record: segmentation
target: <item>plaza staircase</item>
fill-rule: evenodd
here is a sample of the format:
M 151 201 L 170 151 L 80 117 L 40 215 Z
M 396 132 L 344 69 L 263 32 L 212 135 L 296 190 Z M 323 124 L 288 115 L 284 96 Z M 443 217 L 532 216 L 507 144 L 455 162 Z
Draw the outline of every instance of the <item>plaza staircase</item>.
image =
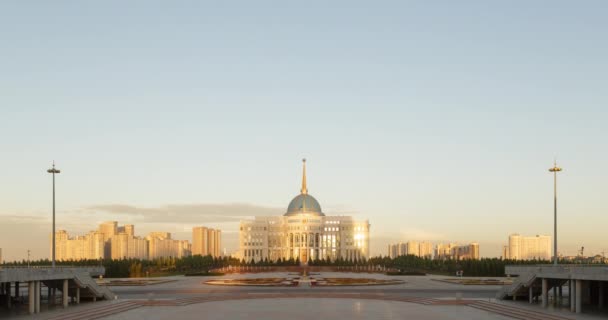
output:
M 515 295 L 520 296 L 526 296 L 529 294 L 528 289 L 531 286 L 533 286 L 536 279 L 536 273 L 530 272 L 521 275 L 515 279 L 511 285 L 506 285 L 501 288 L 496 295 L 496 299 L 505 299 L 511 297 Z
M 542 293 L 542 286 L 540 282 L 535 280 L 539 279 L 536 273 L 532 272 L 528 272 L 521 275 L 510 285 L 504 287 L 500 289 L 496 295 L 496 299 L 506 299 L 514 297 L 529 297 L 529 288 L 532 287 L 532 296 L 540 296 Z M 568 280 L 564 279 L 555 279 L 552 281 L 548 282 L 547 290 L 549 291 L 555 287 L 560 287 L 564 285 Z
M 86 288 L 92 296 L 99 298 L 103 298 L 107 300 L 113 300 L 116 298 L 115 294 L 111 291 L 105 286 L 100 286 L 89 274 L 85 273 L 75 273 L 73 279 L 76 284 L 81 288 Z

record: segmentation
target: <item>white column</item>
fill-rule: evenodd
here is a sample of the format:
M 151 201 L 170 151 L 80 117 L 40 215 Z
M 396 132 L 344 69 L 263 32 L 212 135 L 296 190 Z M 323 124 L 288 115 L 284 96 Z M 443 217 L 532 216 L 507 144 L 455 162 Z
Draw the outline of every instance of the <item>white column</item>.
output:
M 529 303 L 532 304 L 533 302 L 533 288 L 531 285 L 529 288 Z
M 548 303 L 548 281 L 546 278 L 542 278 L 542 306 L 543 308 L 547 307 Z
M 35 284 L 33 281 L 29 281 L 28 284 L 28 302 L 29 314 L 33 314 L 35 311 L 35 294 L 36 296 Z
M 78 287 L 76 287 L 76 304 L 79 304 L 80 302 L 80 288 Z
M 40 312 L 41 286 L 41 282 L 39 281 L 35 281 L 35 313 L 39 313 Z
M 576 294 L 575 293 L 576 298 L 576 313 L 581 313 L 582 311 L 582 280 L 576 280 L 576 290 L 575 288 Z
M 570 304 L 570 310 L 571 312 L 575 312 L 577 310 L 575 309 L 576 303 L 576 298 L 575 300 L 576 294 L 576 289 L 575 280 L 571 279 L 570 281 L 569 279 L 570 293 L 570 298 L 569 296 Z
M 63 282 L 62 299 L 63 307 L 67 309 L 69 296 L 68 293 L 68 279 L 64 279 Z

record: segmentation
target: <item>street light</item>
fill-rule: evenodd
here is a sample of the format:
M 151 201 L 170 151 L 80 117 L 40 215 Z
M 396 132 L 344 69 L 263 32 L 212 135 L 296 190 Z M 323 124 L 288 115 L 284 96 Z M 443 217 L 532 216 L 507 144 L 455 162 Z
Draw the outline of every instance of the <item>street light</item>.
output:
M 47 170 L 47 172 L 52 174 L 53 191 L 52 210 L 52 268 L 55 268 L 55 259 L 56 253 L 55 255 L 56 247 L 55 240 L 56 236 L 55 231 L 55 174 L 59 174 L 60 170 L 56 169 L 54 161 L 53 162 L 52 168 Z
M 557 242 L 557 173 L 563 170 L 561 169 L 563 168 L 558 167 L 556 163 L 556 161 L 554 161 L 554 166 L 548 170 L 554 174 L 554 265 L 558 264 Z

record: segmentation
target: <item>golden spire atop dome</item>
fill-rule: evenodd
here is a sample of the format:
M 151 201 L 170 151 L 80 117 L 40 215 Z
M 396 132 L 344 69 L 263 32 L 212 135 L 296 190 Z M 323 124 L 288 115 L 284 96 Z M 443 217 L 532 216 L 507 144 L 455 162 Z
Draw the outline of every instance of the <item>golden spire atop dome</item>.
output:
M 303 164 L 303 176 L 302 181 L 301 194 L 308 194 L 306 179 L 306 160 L 305 158 L 302 160 Z

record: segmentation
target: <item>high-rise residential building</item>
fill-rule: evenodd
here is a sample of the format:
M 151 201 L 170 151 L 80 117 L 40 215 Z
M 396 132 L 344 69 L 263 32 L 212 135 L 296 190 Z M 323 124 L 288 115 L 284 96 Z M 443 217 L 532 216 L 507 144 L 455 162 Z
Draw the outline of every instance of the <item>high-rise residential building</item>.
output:
M 434 254 L 434 247 L 432 243 L 427 241 L 421 241 L 419 245 L 419 256 L 425 258 L 432 259 Z
M 435 259 L 454 259 L 458 260 L 467 259 L 480 259 L 479 247 L 478 243 L 473 242 L 467 245 L 460 245 L 456 243 L 441 243 L 436 246 L 435 253 Z
M 432 259 L 434 251 L 433 245 L 431 242 L 425 241 L 417 242 L 419 241 L 409 241 L 405 243 L 401 243 L 393 244 L 389 245 L 389 257 L 393 258 L 404 255 L 412 255 L 425 258 Z
M 211 255 L 215 257 L 221 256 L 221 231 L 218 229 L 213 229 L 200 226 L 202 227 L 194 227 L 192 236 L 193 240 L 192 245 L 192 255 Z
M 390 258 L 394 258 L 398 256 L 398 244 L 389 244 L 388 247 L 388 257 Z
M 405 254 L 408 255 L 420 256 L 420 245 L 418 241 L 408 241 L 406 244 L 406 250 Z
M 105 236 L 109 238 L 113 236 L 118 233 L 118 222 L 116 221 L 108 221 L 99 225 L 98 230 L 101 233 L 105 235 Z
M 174 257 L 179 258 L 191 255 L 191 244 L 186 240 L 179 240 L 171 239 L 171 234 L 167 232 L 150 232 L 146 238 L 148 242 L 148 249 L 149 259 L 153 259 L 161 257 Z
M 217 229 L 216 230 L 216 239 L 215 243 L 216 245 L 214 250 L 215 254 L 215 256 L 222 256 L 222 243 L 221 238 L 222 238 L 221 234 L 221 230 Z
M 112 247 L 111 242 L 111 238 L 118 233 L 118 221 L 108 221 L 99 225 L 98 230 L 103 235 L 104 239 L 104 257 L 111 258 L 111 249 Z
M 369 235 L 370 225 L 368 220 L 356 220 L 352 217 L 346 216 L 327 216 L 322 212 L 319 202 L 308 193 L 306 178 L 306 169 L 305 164 L 303 170 L 302 186 L 300 192 L 289 204 L 286 213 L 282 216 L 269 216 L 257 217 L 253 220 L 245 220 L 240 223 L 239 243 L 240 247 L 238 256 L 247 261 L 257 261 L 267 259 L 275 261 L 279 259 L 294 259 L 305 263 L 312 260 L 321 259 L 340 259 L 351 260 L 369 257 Z
M 191 243 L 187 240 L 174 240 L 177 241 L 177 257 L 180 258 L 190 256 L 192 255 L 192 247 Z
M 399 256 L 407 255 L 408 253 L 408 243 L 398 243 L 394 244 L 390 244 L 389 247 L 389 257 L 391 258 L 395 258 Z
M 136 235 L 134 233 L 135 228 L 134 225 L 130 224 L 124 226 L 124 232 L 129 235 L 132 236 Z
M 149 259 L 161 257 L 175 257 L 179 258 L 191 255 L 191 246 L 188 240 L 179 240 L 171 239 L 171 234 L 167 232 L 152 232 L 145 239 L 134 235 L 134 225 L 118 226 L 117 221 L 110 221 L 100 224 L 97 231 L 92 231 L 83 236 L 70 237 L 68 233 L 64 230 L 60 230 L 56 232 L 56 260 L 108 259 L 125 259 L 123 258 Z M 219 244 L 219 239 L 215 239 Z
M 455 243 L 440 243 L 436 245 L 435 254 L 435 258 L 438 259 L 450 259 L 453 257 L 453 253 L 454 249 L 459 245 Z
M 146 239 L 135 236 L 126 232 L 123 232 L 118 234 L 111 238 L 111 259 L 127 259 L 131 258 L 142 259 L 148 259 L 148 244 Z
M 98 259 L 104 259 L 104 238 L 100 233 L 93 231 L 83 236 L 70 237 L 65 230 L 58 230 L 55 235 L 56 241 L 56 245 L 55 249 L 56 253 L 56 260 L 60 261 L 71 260 Z M 52 254 L 52 241 L 50 241 L 51 245 L 51 256 Z
M 480 259 L 479 250 L 479 244 L 477 243 L 472 243 L 468 245 L 458 246 L 456 246 L 453 250 L 452 257 L 456 259 L 456 260 L 471 259 L 477 260 Z
M 552 256 L 551 243 L 551 236 L 546 235 L 526 236 L 522 236 L 518 234 L 510 234 L 509 239 L 508 246 L 503 249 L 503 255 L 506 259 L 521 260 L 531 260 L 535 259 L 544 260 L 550 260 Z
M 200 255 L 205 256 L 209 254 L 208 249 L 208 227 L 194 227 L 192 231 L 192 255 Z

